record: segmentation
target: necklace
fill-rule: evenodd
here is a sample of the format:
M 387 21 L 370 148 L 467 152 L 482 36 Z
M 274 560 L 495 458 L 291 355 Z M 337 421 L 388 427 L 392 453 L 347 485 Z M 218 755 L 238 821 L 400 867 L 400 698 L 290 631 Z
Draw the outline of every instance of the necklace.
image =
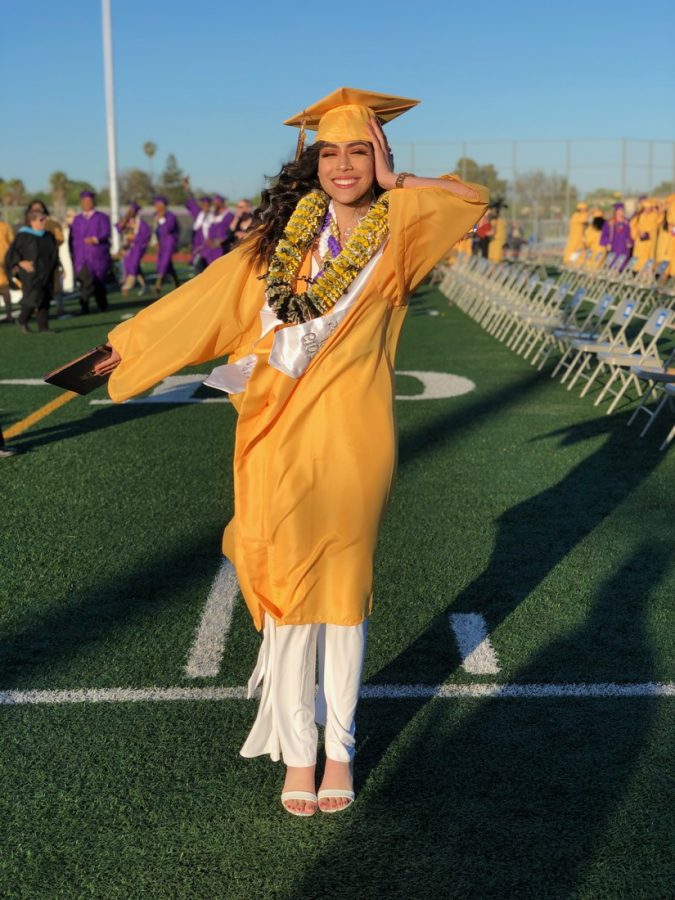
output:
M 331 309 L 373 256 L 388 234 L 388 193 L 383 194 L 353 228 L 343 248 L 332 233 L 325 238 L 326 256 L 320 253 L 324 268 L 304 294 L 296 294 L 293 289 L 302 260 L 314 241 L 317 232 L 329 231 L 334 217 L 328 216 L 329 198 L 323 191 L 316 189 L 301 198 L 289 219 L 271 260 L 267 275 L 265 296 L 269 306 L 282 321 L 295 324 L 305 322 L 324 314 Z M 331 243 L 331 237 L 337 241 L 337 254 L 333 255 L 335 248 Z

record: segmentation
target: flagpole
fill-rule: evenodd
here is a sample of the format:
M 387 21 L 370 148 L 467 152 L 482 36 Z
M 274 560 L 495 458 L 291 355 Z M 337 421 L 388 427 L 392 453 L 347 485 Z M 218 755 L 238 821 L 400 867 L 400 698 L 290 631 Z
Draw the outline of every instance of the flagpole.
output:
M 111 13 L 110 0 L 102 0 L 102 19 L 104 72 L 105 90 L 109 188 L 112 231 L 111 236 L 111 246 L 114 252 L 119 249 L 119 235 L 115 227 L 119 219 L 119 210 L 116 147 L 113 65 Z

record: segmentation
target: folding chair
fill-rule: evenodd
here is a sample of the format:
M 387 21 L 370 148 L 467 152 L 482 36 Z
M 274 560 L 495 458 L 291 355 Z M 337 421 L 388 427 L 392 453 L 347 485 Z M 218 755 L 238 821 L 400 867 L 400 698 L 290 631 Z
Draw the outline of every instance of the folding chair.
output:
M 655 410 L 650 410 L 648 404 L 653 395 L 663 394 L 665 389 L 666 385 L 675 383 L 675 368 L 670 364 L 675 364 L 675 351 L 674 349 L 660 370 L 646 369 L 639 366 L 630 367 L 637 378 L 646 382 L 647 386 L 640 405 L 636 408 L 626 425 L 630 427 L 641 411 L 647 416 L 648 421 L 640 433 L 640 437 L 644 436 L 651 426 L 655 418 Z
M 599 350 L 611 350 L 617 345 L 626 346 L 624 340 L 624 334 L 636 310 L 636 303 L 629 299 L 619 304 L 612 312 L 611 316 L 604 321 L 600 330 L 589 338 L 584 337 L 574 338 L 570 341 L 572 357 L 565 365 L 565 372 L 560 382 L 564 384 L 571 375 L 572 377 L 566 389 L 571 390 L 580 378 L 587 381 L 589 376 L 585 372 L 591 363 L 594 355 Z
M 669 309 L 658 307 L 647 318 L 642 327 L 626 346 L 623 341 L 616 342 L 611 348 L 596 350 L 596 367 L 589 377 L 580 396 L 585 396 L 596 379 L 608 369 L 608 378 L 595 401 L 595 406 L 602 402 L 608 393 L 614 398 L 606 413 L 611 413 L 630 385 L 634 384 L 639 396 L 642 392 L 639 379 L 630 369 L 635 366 L 643 368 L 662 369 L 663 361 L 659 351 L 658 343 L 664 333 L 671 329 L 674 314 Z M 614 390 L 612 386 L 618 378 L 620 385 L 619 390 Z

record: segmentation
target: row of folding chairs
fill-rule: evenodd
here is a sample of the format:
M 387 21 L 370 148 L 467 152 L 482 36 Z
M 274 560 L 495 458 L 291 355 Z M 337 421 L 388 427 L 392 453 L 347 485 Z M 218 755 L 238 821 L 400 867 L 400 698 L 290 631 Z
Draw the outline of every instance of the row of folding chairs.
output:
M 644 414 L 648 419 L 642 433 L 646 433 L 663 410 L 672 407 L 675 381 L 675 295 L 658 292 L 653 283 L 625 275 L 620 262 L 616 273 L 586 272 L 583 278 L 574 278 L 567 269 L 553 279 L 541 267 L 519 263 L 492 264 L 478 257 L 460 257 L 453 266 L 442 266 L 437 276 L 441 291 L 489 333 L 541 370 L 548 364 L 552 367 L 551 377 L 558 377 L 569 391 L 579 385 L 583 397 L 596 390 L 595 406 L 607 402 L 606 414 L 612 413 L 623 400 L 642 400 L 628 424 Z M 664 449 L 675 436 L 670 432 L 663 444 Z

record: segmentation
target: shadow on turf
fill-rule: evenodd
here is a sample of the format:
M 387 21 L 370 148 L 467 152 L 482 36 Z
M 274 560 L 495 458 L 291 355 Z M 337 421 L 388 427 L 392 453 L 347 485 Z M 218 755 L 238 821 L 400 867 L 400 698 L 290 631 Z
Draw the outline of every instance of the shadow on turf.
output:
M 360 748 L 354 777 L 362 796 L 325 856 L 316 862 L 297 892 L 315 897 L 346 875 L 349 864 L 367 847 L 361 897 L 570 897 L 591 863 L 632 779 L 653 723 L 656 700 L 553 700 L 429 701 L 421 700 L 363 702 L 359 716 Z M 637 444 L 622 415 L 583 422 L 558 432 L 563 444 L 607 438 L 557 484 L 510 509 L 501 518 L 493 552 L 485 571 L 402 653 L 370 682 L 443 683 L 456 669 L 460 660 L 449 644 L 448 613 L 461 611 L 483 613 L 491 630 L 512 613 L 564 557 L 643 482 L 663 458 L 653 446 Z M 543 649 L 513 680 L 528 683 L 576 665 L 581 677 L 596 679 L 603 659 L 609 681 L 624 661 L 647 682 L 654 675 L 649 642 L 644 633 L 645 607 L 651 589 L 659 585 L 671 568 L 674 547 L 650 542 L 639 547 L 597 594 L 589 616 L 577 630 Z M 487 414 L 502 401 L 499 392 L 404 439 L 401 463 L 447 445 L 460 428 Z M 598 896 L 604 887 L 601 875 L 586 896 Z M 515 390 L 521 396 L 533 386 L 526 377 Z M 583 673 L 588 658 L 595 660 L 593 673 Z M 634 888 L 649 874 L 642 870 Z M 514 385 L 505 391 L 512 402 Z M 613 885 L 619 893 L 622 875 Z
M 459 664 L 458 656 L 451 659 L 447 656 L 449 612 L 469 612 L 484 615 L 491 632 L 529 595 L 556 566 L 644 481 L 665 457 L 656 450 L 656 441 L 639 443 L 635 432 L 626 428 L 626 416 L 618 415 L 583 422 L 552 433 L 561 437 L 562 446 L 595 439 L 600 435 L 606 436 L 605 442 L 577 465 L 558 483 L 510 509 L 500 517 L 493 551 L 487 566 L 398 658 L 379 672 L 373 680 L 379 684 L 394 681 L 443 683 Z M 493 406 L 504 409 L 499 393 L 408 437 L 402 444 L 401 463 L 417 458 L 420 453 L 443 449 L 455 436 L 457 429 L 471 423 L 476 415 L 485 416 Z M 521 396 L 532 385 L 526 377 L 514 391 Z
M 89 416 L 38 429 L 33 429 L 14 439 L 12 443 L 24 451 L 28 451 L 57 442 L 113 427 L 173 410 L 181 404 L 163 403 L 157 404 L 122 405 L 93 408 Z
M 295 887 L 296 896 L 330 896 L 334 884 L 359 882 L 358 897 L 488 898 L 495 897 L 559 898 L 611 896 L 659 896 L 665 873 L 651 870 L 650 855 L 630 852 L 643 838 L 627 829 L 631 820 L 624 810 L 611 838 L 620 845 L 614 858 L 603 847 L 603 837 L 616 820 L 650 739 L 659 701 L 646 699 L 494 699 L 485 701 L 425 700 L 363 701 L 359 715 L 360 747 L 354 778 L 361 797 L 349 812 L 324 825 L 334 829 L 334 838 Z M 548 646 L 518 673 L 518 681 L 529 682 L 543 670 L 555 672 L 562 655 L 581 645 L 601 649 L 616 616 L 630 616 L 634 627 L 621 636 L 626 657 L 639 657 L 647 670 L 650 659 L 649 640 L 644 631 L 649 594 L 671 570 L 674 545 L 640 545 L 598 592 L 586 621 L 575 631 Z M 648 839 L 667 842 L 667 825 L 653 826 Z M 666 791 L 664 783 L 650 785 L 656 798 Z
M 196 578 L 213 576 L 220 561 L 219 531 L 205 527 L 202 533 L 188 543 L 184 541 L 147 560 L 144 566 L 122 574 L 111 572 L 110 579 L 94 585 L 80 596 L 64 599 L 56 612 L 34 619 L 30 625 L 0 641 L 0 687 L 5 690 L 24 684 L 33 674 L 47 672 L 53 664 L 61 664 L 69 658 L 94 652 L 98 641 L 104 647 L 111 633 L 180 601 L 183 586 L 193 584 Z

